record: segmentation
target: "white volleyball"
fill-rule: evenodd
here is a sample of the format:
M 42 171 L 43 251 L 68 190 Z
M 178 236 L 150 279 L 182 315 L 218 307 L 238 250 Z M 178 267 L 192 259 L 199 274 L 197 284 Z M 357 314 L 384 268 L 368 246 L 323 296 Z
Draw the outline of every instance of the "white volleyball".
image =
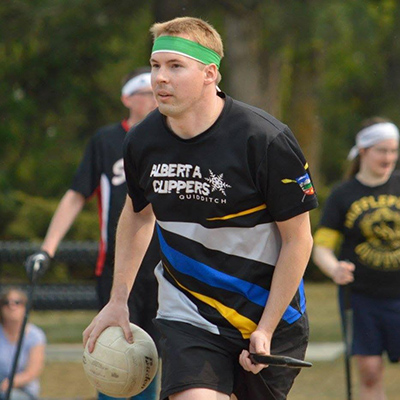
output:
M 158 353 L 154 342 L 148 333 L 141 328 L 131 323 L 130 326 L 135 342 L 131 344 L 126 341 L 121 327 L 109 327 L 103 331 L 97 340 L 93 352 L 89 353 L 86 345 L 83 355 L 83 366 L 87 377 L 91 384 L 100 392 L 113 397 L 130 397 L 136 395 L 144 390 L 151 382 L 157 373 L 158 365 Z

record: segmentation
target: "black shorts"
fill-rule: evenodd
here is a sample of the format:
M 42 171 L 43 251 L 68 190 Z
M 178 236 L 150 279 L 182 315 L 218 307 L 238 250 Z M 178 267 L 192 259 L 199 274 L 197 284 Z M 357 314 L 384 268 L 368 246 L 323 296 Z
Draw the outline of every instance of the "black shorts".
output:
M 246 371 L 239 365 L 239 356 L 242 350 L 249 348 L 249 340 L 223 337 L 182 322 L 157 319 L 155 323 L 161 334 L 160 345 L 162 362 L 162 385 L 160 399 L 165 400 L 171 395 L 192 388 L 207 388 L 230 395 L 234 393 L 239 400 L 285 400 L 300 370 L 296 369 L 271 366 L 262 370 L 258 375 Z M 281 329 L 279 335 L 274 335 L 271 345 L 271 354 L 284 355 L 304 359 L 308 341 L 308 323 L 307 316 L 305 315 L 294 323 Z
M 352 323 L 353 327 L 352 352 L 353 355 L 371 356 L 380 356 L 386 352 L 390 361 L 396 363 L 400 361 L 400 343 L 399 339 L 400 325 L 400 298 L 388 299 L 373 298 L 359 293 L 351 293 L 351 302 L 353 313 L 353 319 Z

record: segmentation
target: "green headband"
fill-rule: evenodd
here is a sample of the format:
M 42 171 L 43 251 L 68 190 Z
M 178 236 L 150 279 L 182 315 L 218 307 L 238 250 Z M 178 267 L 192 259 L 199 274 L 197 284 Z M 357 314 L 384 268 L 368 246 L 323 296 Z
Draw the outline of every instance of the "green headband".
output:
M 221 58 L 216 52 L 196 42 L 179 37 L 175 36 L 159 36 L 154 42 L 152 50 L 152 54 L 159 52 L 170 52 L 182 55 L 193 59 L 207 65 L 213 63 L 219 68 L 220 64 Z

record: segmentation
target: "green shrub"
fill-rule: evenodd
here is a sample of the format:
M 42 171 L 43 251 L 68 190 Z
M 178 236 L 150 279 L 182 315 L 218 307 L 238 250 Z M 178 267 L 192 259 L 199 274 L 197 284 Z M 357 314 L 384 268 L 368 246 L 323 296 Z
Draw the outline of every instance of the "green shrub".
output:
M 46 233 L 52 217 L 59 203 L 60 199 L 49 199 L 36 196 L 31 196 L 19 191 L 8 194 L 0 198 L 2 205 L 4 197 L 5 208 L 2 207 L 1 218 L 5 214 L 0 235 L 0 240 L 17 240 L 42 241 Z M 82 211 L 66 236 L 67 240 L 97 240 L 99 236 L 98 217 L 94 204 L 92 202 Z

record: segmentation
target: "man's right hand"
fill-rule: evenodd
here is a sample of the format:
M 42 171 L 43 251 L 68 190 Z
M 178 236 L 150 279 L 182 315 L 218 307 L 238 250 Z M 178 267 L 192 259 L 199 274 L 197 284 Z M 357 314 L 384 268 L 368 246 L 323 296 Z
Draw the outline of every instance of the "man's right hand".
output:
M 107 328 L 111 326 L 120 326 L 128 343 L 133 343 L 133 335 L 130 328 L 129 321 L 129 310 L 126 302 L 123 302 L 110 300 L 110 302 L 100 311 L 83 333 L 83 344 L 85 348 L 88 343 L 88 350 L 90 354 L 93 351 L 97 340 L 101 333 Z
M 40 250 L 27 258 L 25 262 L 25 266 L 28 277 L 31 283 L 35 283 L 46 272 L 50 265 L 51 259 L 50 255 L 44 250 Z

